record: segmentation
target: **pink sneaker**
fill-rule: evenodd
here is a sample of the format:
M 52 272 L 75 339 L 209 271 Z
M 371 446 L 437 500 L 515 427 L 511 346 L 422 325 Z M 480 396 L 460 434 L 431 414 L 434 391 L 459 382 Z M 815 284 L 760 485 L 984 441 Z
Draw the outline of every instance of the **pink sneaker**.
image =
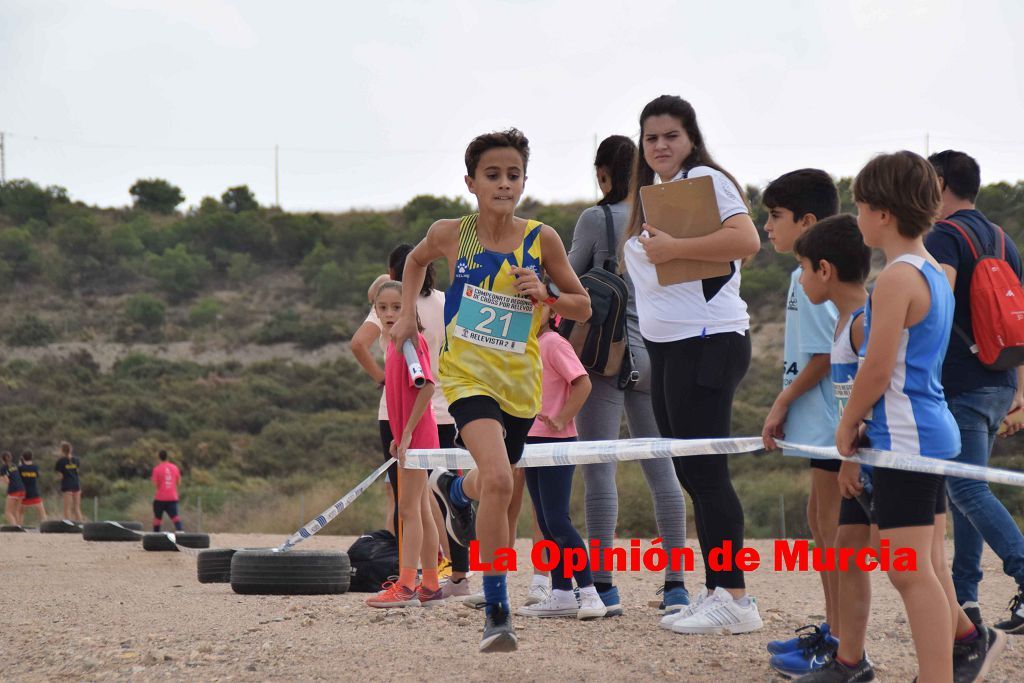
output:
M 419 606 L 421 603 L 416 589 L 410 589 L 396 582 L 386 582 L 382 587 L 381 591 L 366 600 L 366 604 L 371 607 L 380 608 L 388 608 L 414 606 Z
M 419 602 L 423 606 L 429 606 L 442 604 L 445 599 L 443 589 L 439 588 L 434 591 L 425 588 L 422 584 L 417 587 L 416 592 Z

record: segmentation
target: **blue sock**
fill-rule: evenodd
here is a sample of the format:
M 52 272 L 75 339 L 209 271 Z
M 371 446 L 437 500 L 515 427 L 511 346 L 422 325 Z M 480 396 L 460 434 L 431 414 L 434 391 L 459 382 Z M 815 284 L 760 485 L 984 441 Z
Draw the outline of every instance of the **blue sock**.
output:
M 489 614 L 494 606 L 501 605 L 505 611 L 510 611 L 506 583 L 506 575 L 485 575 L 483 578 L 483 587 L 486 604 L 486 609 Z
M 453 504 L 460 508 L 463 508 L 470 505 L 470 500 L 465 494 L 463 490 L 463 483 L 464 477 L 458 476 L 453 479 L 449 488 L 449 497 Z

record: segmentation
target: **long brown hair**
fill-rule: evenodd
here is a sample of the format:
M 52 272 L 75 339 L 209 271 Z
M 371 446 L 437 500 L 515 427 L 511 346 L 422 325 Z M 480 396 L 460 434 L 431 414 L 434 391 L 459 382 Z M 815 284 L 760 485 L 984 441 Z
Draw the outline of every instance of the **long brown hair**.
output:
M 649 118 L 661 115 L 669 115 L 679 120 L 693 145 L 692 153 L 683 161 L 682 167 L 688 170 L 698 166 L 706 166 L 721 172 L 736 186 L 739 196 L 743 198 L 744 194 L 737 180 L 714 160 L 707 148 L 698 124 L 696 114 L 692 105 L 678 96 L 670 95 L 662 95 L 648 103 L 640 113 L 640 144 L 635 160 L 631 190 L 633 197 L 633 204 L 628 225 L 623 237 L 623 242 L 640 234 L 644 220 L 642 205 L 639 189 L 646 186 L 653 184 L 655 172 L 645 159 L 642 142 L 644 122 Z

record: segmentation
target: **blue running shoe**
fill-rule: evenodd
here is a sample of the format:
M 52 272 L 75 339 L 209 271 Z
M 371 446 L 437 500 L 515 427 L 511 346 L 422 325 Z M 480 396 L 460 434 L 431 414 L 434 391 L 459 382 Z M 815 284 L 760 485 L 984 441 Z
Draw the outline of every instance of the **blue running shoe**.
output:
M 663 592 L 663 598 L 661 603 L 659 609 L 667 614 L 678 611 L 690 604 L 689 593 L 685 587 L 676 587 L 664 592 L 662 588 L 659 592 Z
M 785 676 L 796 678 L 809 674 L 825 666 L 835 655 L 839 642 L 833 638 L 829 639 L 823 637 L 814 645 L 808 648 L 771 656 L 770 663 L 772 669 Z
M 829 625 L 823 622 L 820 626 L 808 625 L 796 630 L 799 636 L 791 639 L 771 641 L 767 644 L 767 651 L 773 655 L 779 655 L 815 647 L 818 641 L 823 638 L 837 645 L 838 641 L 831 635 Z M 810 629 L 814 630 L 810 633 L 801 633 Z
M 599 595 L 607 610 L 605 617 L 622 616 L 624 612 L 620 599 L 619 593 L 617 587 L 613 586 L 605 591 L 599 591 Z

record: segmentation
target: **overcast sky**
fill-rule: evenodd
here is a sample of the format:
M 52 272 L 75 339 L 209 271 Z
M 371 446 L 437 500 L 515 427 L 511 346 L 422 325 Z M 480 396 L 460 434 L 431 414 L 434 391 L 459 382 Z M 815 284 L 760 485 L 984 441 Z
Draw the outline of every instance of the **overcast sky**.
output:
M 978 157 L 985 182 L 1024 179 L 1024 2 L 1010 0 L 765 2 L 673 1 L 612 2 L 526 1 L 377 2 L 168 0 L 0 0 L 0 131 L 6 131 L 6 176 L 65 186 L 75 199 L 105 206 L 127 205 L 130 185 L 139 177 L 163 177 L 182 188 L 189 204 L 246 183 L 264 205 L 274 203 L 274 145 L 280 145 L 280 203 L 287 209 L 341 210 L 356 207 L 394 207 L 421 193 L 468 196 L 463 182 L 465 145 L 477 133 L 516 125 L 528 135 L 532 148 L 527 194 L 546 201 L 595 198 L 592 168 L 595 140 L 614 133 L 637 136 L 639 110 L 657 94 L 677 94 L 693 102 L 711 152 L 743 183 L 761 184 L 795 167 L 818 166 L 836 175 L 851 175 L 876 152 L 906 148 L 925 151 L 960 148 Z

